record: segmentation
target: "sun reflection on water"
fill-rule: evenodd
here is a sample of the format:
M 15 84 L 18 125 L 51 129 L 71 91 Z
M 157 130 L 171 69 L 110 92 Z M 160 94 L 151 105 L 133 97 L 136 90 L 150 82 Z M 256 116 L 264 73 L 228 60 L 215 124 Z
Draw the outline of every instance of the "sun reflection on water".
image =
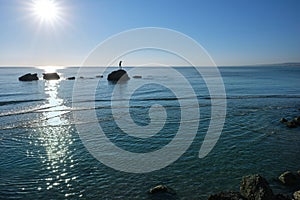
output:
M 64 197 L 75 195 L 73 182 L 77 179 L 77 176 L 71 173 L 74 166 L 76 165 L 73 159 L 74 146 L 72 145 L 74 141 L 71 132 L 72 131 L 66 114 L 70 112 L 70 108 L 64 105 L 64 100 L 59 97 L 59 89 L 61 81 L 59 80 L 53 80 L 49 81 L 44 81 L 46 100 L 42 114 L 43 116 L 38 129 L 38 138 L 35 144 L 40 147 L 39 157 L 43 165 L 43 184 L 39 186 L 38 190 L 44 190 L 48 191 L 55 190 L 64 190 Z M 81 197 L 83 195 L 77 193 L 77 197 Z

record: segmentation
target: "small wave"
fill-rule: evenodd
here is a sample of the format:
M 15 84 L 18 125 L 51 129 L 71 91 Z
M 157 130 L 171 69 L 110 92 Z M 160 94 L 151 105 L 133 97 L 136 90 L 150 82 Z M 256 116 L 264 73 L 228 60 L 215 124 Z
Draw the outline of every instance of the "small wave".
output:
M 22 110 L 9 111 L 9 112 L 4 113 L 0 113 L 0 117 L 2 117 L 14 115 L 18 115 L 30 113 L 37 112 L 40 110 L 43 110 L 55 107 L 57 106 L 40 106 L 35 108 L 30 108 Z
M 300 98 L 300 95 L 240 95 L 238 96 L 226 96 L 226 99 L 258 99 L 275 98 Z M 223 97 L 218 97 L 204 96 L 200 97 L 200 96 L 197 98 L 202 99 L 223 99 Z
M 0 97 L 4 97 L 17 96 L 33 95 L 39 94 L 40 93 L 36 92 L 34 93 L 12 93 L 0 94 Z
M 0 106 L 8 105 L 13 104 L 17 104 L 24 103 L 33 102 L 44 101 L 44 99 L 35 99 L 33 100 L 22 100 L 8 101 L 2 101 L 0 102 Z

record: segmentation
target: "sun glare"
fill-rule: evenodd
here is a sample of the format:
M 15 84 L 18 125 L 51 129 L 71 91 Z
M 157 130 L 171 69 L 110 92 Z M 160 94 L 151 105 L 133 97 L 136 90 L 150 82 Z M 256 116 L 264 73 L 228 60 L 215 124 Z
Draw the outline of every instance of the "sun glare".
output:
M 59 8 L 57 4 L 54 0 L 33 0 L 33 9 L 34 13 L 40 20 L 45 21 L 53 22 L 54 21 L 59 17 Z

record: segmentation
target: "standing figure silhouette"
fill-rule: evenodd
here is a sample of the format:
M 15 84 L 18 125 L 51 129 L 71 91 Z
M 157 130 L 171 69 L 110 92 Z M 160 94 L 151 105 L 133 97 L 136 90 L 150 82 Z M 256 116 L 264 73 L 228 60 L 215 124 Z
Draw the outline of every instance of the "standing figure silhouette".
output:
M 122 66 L 122 61 L 120 61 L 119 64 L 119 68 L 122 69 L 122 67 L 121 64 Z

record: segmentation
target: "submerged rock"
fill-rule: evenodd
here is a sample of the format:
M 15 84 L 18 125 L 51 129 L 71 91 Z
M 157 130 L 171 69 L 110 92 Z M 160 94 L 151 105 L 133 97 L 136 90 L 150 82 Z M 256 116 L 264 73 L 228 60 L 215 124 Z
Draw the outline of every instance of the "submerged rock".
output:
M 159 200 L 157 199 L 166 200 L 177 200 L 178 198 L 175 191 L 172 189 L 164 185 L 158 185 L 152 188 L 148 191 L 148 194 L 151 195 L 151 199 L 152 199 Z
M 274 200 L 293 200 L 287 196 L 286 196 L 282 194 L 278 194 L 276 195 Z
M 140 75 L 136 75 L 132 77 L 136 79 L 141 79 L 143 77 Z
M 126 81 L 130 79 L 126 71 L 122 69 L 120 69 L 115 71 L 114 71 L 109 74 L 107 78 L 108 81 L 116 82 L 121 81 Z
M 37 77 L 37 73 L 31 74 L 32 73 L 27 73 L 29 74 L 26 74 L 18 78 L 20 82 L 21 81 L 35 81 L 40 79 Z
M 208 200 L 246 200 L 246 198 L 245 198 L 238 192 L 228 191 L 230 192 L 221 192 L 217 194 L 211 195 L 208 197 Z
M 297 179 L 298 179 L 296 175 L 289 171 L 287 171 L 285 172 L 279 176 L 279 179 L 283 184 L 288 185 L 295 185 L 297 183 Z
M 257 174 L 256 175 L 252 175 L 246 176 L 243 177 L 240 186 L 240 192 L 246 199 L 251 200 L 270 200 L 275 199 L 275 197 L 266 179 L 261 176 Z
M 165 185 L 158 185 L 154 187 L 149 190 L 149 194 L 162 193 L 160 192 L 166 193 L 164 192 L 175 194 L 175 191 L 171 189 Z
M 43 73 L 43 79 L 48 80 L 59 80 L 60 78 L 60 76 L 56 73 Z

